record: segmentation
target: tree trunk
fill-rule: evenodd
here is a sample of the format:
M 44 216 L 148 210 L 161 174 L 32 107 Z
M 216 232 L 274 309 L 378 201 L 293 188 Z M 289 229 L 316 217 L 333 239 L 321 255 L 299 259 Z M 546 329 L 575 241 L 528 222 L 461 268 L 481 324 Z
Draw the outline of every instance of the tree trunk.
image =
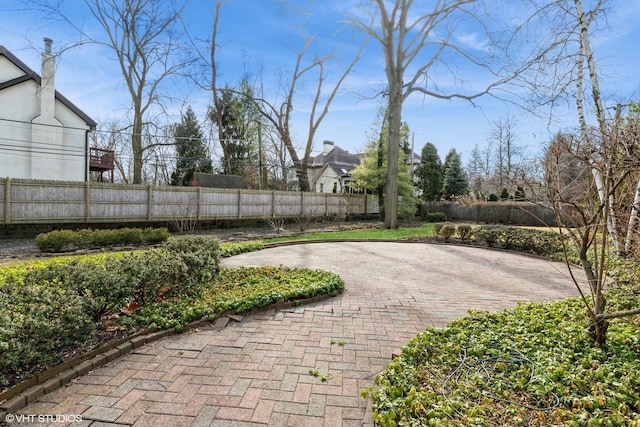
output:
M 398 229 L 398 184 L 399 162 L 400 139 L 401 117 L 402 103 L 403 99 L 402 92 L 402 82 L 396 82 L 390 87 L 389 102 L 389 123 L 388 130 L 389 134 L 388 143 L 388 164 L 386 182 L 386 188 L 384 201 L 385 211 L 384 226 L 388 229 Z
M 300 166 L 296 168 L 296 174 L 298 179 L 299 185 L 299 190 L 302 192 L 307 192 L 311 191 L 310 187 L 310 183 L 308 177 L 306 169 L 306 164 L 302 165 L 301 163 Z
M 636 189 L 633 203 L 628 224 L 627 233 L 625 241 L 625 245 L 624 249 L 626 254 L 630 254 L 633 250 L 637 239 L 637 231 L 636 229 L 640 220 L 640 178 L 636 184 Z
M 134 112 L 134 121 L 131 139 L 133 160 L 133 184 L 142 184 L 143 149 L 142 142 L 142 114 L 137 109 Z
M 584 12 L 582 4 L 582 0 L 574 0 L 575 5 L 580 27 L 580 38 L 581 52 L 584 56 L 587 66 L 596 116 L 599 127 L 601 141 L 604 143 L 608 135 L 606 121 L 595 63 L 588 33 L 590 23 Z M 608 231 L 612 238 L 614 245 L 617 254 L 622 254 L 622 247 L 619 234 L 617 228 L 617 216 L 615 210 L 615 200 L 612 194 L 606 195 L 604 189 L 602 180 L 608 178 L 608 176 L 603 177 L 601 172 L 592 167 L 601 201 L 608 211 L 607 223 Z M 585 137 L 584 130 L 587 127 L 581 125 L 583 132 L 583 138 Z M 604 162 L 610 162 L 611 158 L 607 156 Z M 581 119 L 584 120 L 584 112 L 582 110 Z M 582 65 L 580 71 L 582 75 Z

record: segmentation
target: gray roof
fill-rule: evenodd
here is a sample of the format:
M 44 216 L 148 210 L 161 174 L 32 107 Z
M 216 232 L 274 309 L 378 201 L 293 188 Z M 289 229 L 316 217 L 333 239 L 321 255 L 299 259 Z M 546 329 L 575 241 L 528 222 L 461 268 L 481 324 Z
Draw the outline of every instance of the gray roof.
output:
M 8 50 L 4 46 L 0 45 L 0 55 L 5 57 L 22 71 L 24 75 L 4 82 L 0 82 L 0 90 L 31 80 L 35 81 L 39 86 L 41 83 L 41 76 L 34 71 Z M 97 123 L 79 108 L 56 90 L 55 97 L 77 115 L 84 120 L 87 125 L 92 129 L 96 128 Z
M 323 154 L 310 158 L 309 163 L 309 167 L 322 167 L 328 164 L 339 174 L 342 175 L 346 174 L 355 168 L 360 162 L 362 155 L 358 154 L 353 154 L 335 145 L 332 150 L 327 154 Z
M 245 180 L 242 176 L 217 174 L 203 173 L 196 172 L 193 174 L 193 178 L 197 183 L 201 187 L 214 188 L 241 189 L 245 189 L 247 188 Z

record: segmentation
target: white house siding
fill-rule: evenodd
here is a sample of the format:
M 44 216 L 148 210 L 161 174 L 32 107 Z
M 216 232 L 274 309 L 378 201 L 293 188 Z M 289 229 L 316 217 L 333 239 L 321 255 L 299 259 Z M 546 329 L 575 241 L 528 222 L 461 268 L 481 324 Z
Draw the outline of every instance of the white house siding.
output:
M 31 80 L 0 91 L 0 119 L 0 129 L 0 177 L 55 180 L 85 181 L 87 165 L 85 154 L 86 148 L 85 137 L 87 125 L 57 99 L 55 105 L 58 127 L 34 124 L 29 122 L 40 114 L 36 94 L 38 84 Z
M 314 190 L 317 192 L 332 193 L 334 187 L 334 183 L 336 184 L 338 193 L 342 192 L 341 184 L 340 183 L 340 178 L 335 172 L 332 168 L 323 168 L 320 176 L 316 177 L 315 186 Z
M 56 95 L 52 106 L 40 108 L 40 85 L 34 78 L 26 80 L 4 88 L 0 92 L 0 178 L 7 177 L 13 178 L 76 181 L 85 181 L 88 173 L 86 133 L 91 128 L 84 119 L 77 114 Z M 4 56 L 0 56 L 0 84 L 26 75 L 26 73 Z

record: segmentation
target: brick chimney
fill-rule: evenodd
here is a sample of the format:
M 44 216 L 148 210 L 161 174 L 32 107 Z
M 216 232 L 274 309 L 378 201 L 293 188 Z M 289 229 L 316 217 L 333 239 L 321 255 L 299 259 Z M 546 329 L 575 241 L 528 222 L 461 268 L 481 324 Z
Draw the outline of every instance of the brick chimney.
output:
M 49 38 L 44 38 L 44 50 L 41 55 L 42 59 L 40 98 L 40 117 L 43 122 L 54 122 L 55 112 L 55 57 L 52 53 L 52 46 L 53 40 Z

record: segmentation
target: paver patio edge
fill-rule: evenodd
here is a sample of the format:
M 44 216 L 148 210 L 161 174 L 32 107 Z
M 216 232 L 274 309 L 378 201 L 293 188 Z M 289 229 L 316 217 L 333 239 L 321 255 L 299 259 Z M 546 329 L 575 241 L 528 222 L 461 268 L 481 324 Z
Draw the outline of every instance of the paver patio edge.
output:
M 110 361 L 114 360 L 147 343 L 153 342 L 178 333 L 173 329 L 159 330 L 155 328 L 142 331 L 92 350 L 85 354 L 69 360 L 46 371 L 19 383 L 0 393 L 0 420 L 3 420 L 6 415 L 22 409 L 42 395 L 49 393 L 69 383 L 73 380 Z M 209 324 L 216 330 L 226 326 L 227 322 L 222 323 L 218 321 L 223 319 L 241 321 L 244 315 L 250 315 L 273 309 L 280 309 L 322 301 L 331 297 L 331 295 L 320 295 L 315 297 L 291 301 L 278 301 L 265 307 L 251 309 L 248 313 L 241 315 L 232 310 L 224 313 L 212 319 L 206 317 L 192 322 L 185 326 L 184 332 L 188 332 Z

